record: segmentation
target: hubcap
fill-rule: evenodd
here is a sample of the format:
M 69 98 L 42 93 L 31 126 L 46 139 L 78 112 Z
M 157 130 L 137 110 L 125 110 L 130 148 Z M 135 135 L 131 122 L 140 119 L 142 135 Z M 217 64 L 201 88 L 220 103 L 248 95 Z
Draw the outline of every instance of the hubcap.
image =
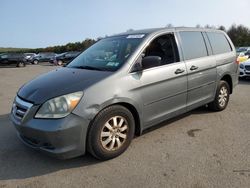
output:
M 223 107 L 226 105 L 228 98 L 228 92 L 227 88 L 223 86 L 220 90 L 219 95 L 219 104 L 222 108 Z
M 100 138 L 102 146 L 107 150 L 112 151 L 119 149 L 125 142 L 127 138 L 128 129 L 128 125 L 127 120 L 123 117 L 119 116 L 115 116 L 111 118 L 105 123 L 101 132 Z

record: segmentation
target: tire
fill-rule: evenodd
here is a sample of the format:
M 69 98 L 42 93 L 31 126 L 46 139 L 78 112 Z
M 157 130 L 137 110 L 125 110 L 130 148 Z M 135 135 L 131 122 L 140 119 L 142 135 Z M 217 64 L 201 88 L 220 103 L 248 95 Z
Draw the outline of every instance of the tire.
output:
M 135 122 L 132 113 L 126 108 L 122 106 L 118 105 L 114 105 L 106 108 L 103 110 L 96 116 L 91 124 L 88 132 L 87 145 L 88 152 L 92 154 L 96 158 L 100 160 L 108 160 L 116 157 L 120 155 L 127 149 L 131 142 L 134 136 L 135 126 Z
M 25 67 L 26 66 L 24 62 L 18 62 L 17 65 L 17 67 Z
M 57 65 L 62 66 L 63 65 L 63 61 L 62 60 L 58 60 L 57 63 Z
M 35 65 L 39 64 L 38 63 L 38 60 L 34 60 L 33 63 Z
M 225 81 L 220 81 L 218 86 L 217 89 L 214 101 L 208 104 L 209 109 L 213 110 L 214 111 L 220 111 L 224 110 L 227 106 L 229 101 L 230 89 L 229 84 Z

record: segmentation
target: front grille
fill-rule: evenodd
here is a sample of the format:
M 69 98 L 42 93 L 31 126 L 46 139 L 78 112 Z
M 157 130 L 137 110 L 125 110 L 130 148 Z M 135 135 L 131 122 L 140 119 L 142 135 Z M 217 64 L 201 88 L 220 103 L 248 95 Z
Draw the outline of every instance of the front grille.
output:
M 27 114 L 29 110 L 32 106 L 32 103 L 27 102 L 23 100 L 17 96 L 16 97 L 12 107 L 12 114 L 14 117 L 18 122 L 22 122 L 22 121 L 25 117 Z
M 250 71 L 250 65 L 245 65 L 245 69 L 249 71 Z
M 22 119 L 27 111 L 27 109 L 25 109 L 17 105 L 16 106 L 16 110 L 15 115 L 21 119 Z

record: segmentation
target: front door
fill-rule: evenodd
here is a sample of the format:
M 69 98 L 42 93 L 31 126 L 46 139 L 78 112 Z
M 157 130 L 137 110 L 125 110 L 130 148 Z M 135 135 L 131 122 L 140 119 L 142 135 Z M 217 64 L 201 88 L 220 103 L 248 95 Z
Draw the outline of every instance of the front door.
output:
M 140 81 L 141 85 L 140 92 L 142 97 L 143 105 L 143 117 L 145 128 L 177 115 L 186 111 L 187 89 L 187 74 L 186 67 L 185 63 L 179 61 L 179 55 L 175 39 L 174 34 L 167 34 L 156 38 L 149 45 L 144 52 L 146 56 L 160 56 L 162 60 L 160 66 L 150 68 L 142 71 L 140 77 Z

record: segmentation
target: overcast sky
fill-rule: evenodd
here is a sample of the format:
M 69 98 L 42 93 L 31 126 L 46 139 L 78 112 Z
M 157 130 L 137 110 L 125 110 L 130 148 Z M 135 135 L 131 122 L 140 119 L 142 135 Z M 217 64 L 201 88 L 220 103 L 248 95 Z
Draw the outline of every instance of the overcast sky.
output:
M 113 34 L 123 32 L 131 28 L 136 29 L 159 27 L 163 27 L 170 23 L 176 26 L 192 26 L 209 24 L 212 25 L 222 25 L 229 27 L 232 23 L 243 24 L 250 27 L 250 0 L 156 0 L 0 0 L 0 47 L 26 47 L 33 48 L 42 47 L 65 44 L 71 42 L 81 41 L 87 38 L 95 38 Z

